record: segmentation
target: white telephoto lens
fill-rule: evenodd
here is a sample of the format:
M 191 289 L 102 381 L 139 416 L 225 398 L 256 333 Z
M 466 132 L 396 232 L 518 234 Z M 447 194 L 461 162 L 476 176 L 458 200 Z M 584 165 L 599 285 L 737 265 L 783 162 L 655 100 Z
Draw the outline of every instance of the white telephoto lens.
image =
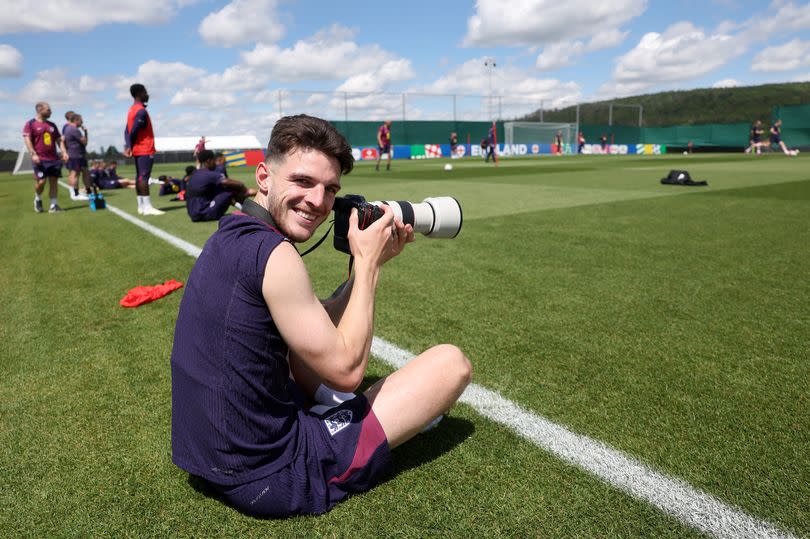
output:
M 463 219 L 461 206 L 455 198 L 446 196 L 447 197 L 436 197 L 426 198 L 423 203 L 428 204 L 432 207 L 434 215 L 434 221 L 432 231 L 425 235 L 432 238 L 453 238 L 457 236 L 461 229 Z

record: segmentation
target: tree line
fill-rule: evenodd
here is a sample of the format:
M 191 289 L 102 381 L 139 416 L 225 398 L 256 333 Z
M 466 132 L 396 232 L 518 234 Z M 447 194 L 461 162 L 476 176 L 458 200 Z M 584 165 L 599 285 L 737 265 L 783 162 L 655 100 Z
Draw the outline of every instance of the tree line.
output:
M 609 105 L 641 105 L 643 109 L 643 127 L 657 127 L 719 123 L 751 123 L 758 119 L 766 123 L 771 121 L 773 108 L 779 105 L 797 105 L 810 103 L 810 82 L 802 82 L 726 88 L 714 88 L 663 92 L 580 104 L 579 123 L 597 125 L 608 125 Z M 576 106 L 564 108 L 542 111 L 543 122 L 576 123 Z M 613 125 L 638 125 L 639 109 L 613 106 Z M 525 121 L 540 121 L 541 113 L 539 109 L 518 120 Z

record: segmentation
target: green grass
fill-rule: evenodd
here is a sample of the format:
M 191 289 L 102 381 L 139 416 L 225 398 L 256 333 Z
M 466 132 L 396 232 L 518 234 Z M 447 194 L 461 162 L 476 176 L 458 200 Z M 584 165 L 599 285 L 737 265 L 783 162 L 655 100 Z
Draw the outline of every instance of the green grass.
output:
M 601 440 L 656 468 L 794 533 L 810 535 L 810 406 L 808 402 L 810 313 L 810 173 L 803 157 L 699 156 L 547 158 L 505 161 L 498 168 L 461 160 L 449 174 L 433 161 L 395 162 L 392 173 L 377 173 L 364 162 L 345 179 L 343 191 L 378 199 L 421 199 L 427 196 L 454 195 L 464 206 L 464 231 L 453 241 L 420 239 L 384 270 L 379 289 L 376 334 L 414 352 L 444 341 L 459 344 L 473 361 L 475 382 L 579 433 Z M 0 176 L 1 279 L 0 302 L 0 528 L 5 536 L 404 536 L 683 537 L 700 535 L 655 509 L 566 464 L 464 406 L 457 406 L 441 427 L 395 450 L 396 472 L 389 481 L 321 516 L 264 522 L 241 515 L 195 489 L 170 461 L 170 349 L 181 291 L 138 309 L 122 309 L 117 302 L 130 287 L 176 278 L 185 281 L 193 259 L 108 212 L 93 213 L 59 193 L 68 211 L 61 215 L 33 214 L 30 177 Z M 153 196 L 155 206 L 173 211 L 148 221 L 200 247 L 217 225 L 191 223 L 181 205 Z M 345 275 L 346 258 L 327 244 L 305 258 L 319 294 L 329 293 Z M 657 183 L 670 168 L 688 168 L 694 178 L 709 180 L 707 188 L 678 188 Z M 111 191 L 107 202 L 135 214 L 134 192 Z M 375 360 L 368 373 L 369 381 L 388 373 L 387 367 Z M 155 173 L 181 173 L 183 166 L 160 165 Z M 250 182 L 250 171 L 233 169 L 232 175 Z

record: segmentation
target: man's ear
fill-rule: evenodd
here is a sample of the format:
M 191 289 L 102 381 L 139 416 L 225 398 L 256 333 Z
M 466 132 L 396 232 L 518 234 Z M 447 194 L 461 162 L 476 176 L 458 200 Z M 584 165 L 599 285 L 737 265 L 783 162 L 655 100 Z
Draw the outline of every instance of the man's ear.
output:
M 269 192 L 270 183 L 272 179 L 272 169 L 266 162 L 262 161 L 257 166 L 255 172 L 255 180 L 260 192 L 265 195 Z

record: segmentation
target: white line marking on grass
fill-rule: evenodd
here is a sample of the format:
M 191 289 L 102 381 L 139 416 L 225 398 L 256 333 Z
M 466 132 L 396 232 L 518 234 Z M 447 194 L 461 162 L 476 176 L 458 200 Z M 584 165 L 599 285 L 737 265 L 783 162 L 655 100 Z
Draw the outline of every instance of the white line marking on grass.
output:
M 197 258 L 201 252 L 201 248 L 183 240 L 125 212 L 114 206 L 107 203 L 106 208 L 120 217 L 141 228 L 181 250 L 190 256 Z M 69 190 L 69 185 L 59 180 L 59 184 Z
M 587 471 L 611 485 L 635 497 L 649 503 L 684 523 L 716 537 L 725 538 L 774 538 L 795 539 L 793 535 L 783 532 L 771 524 L 754 518 L 708 494 L 700 491 L 680 480 L 659 473 L 608 445 L 575 433 L 538 415 L 526 410 L 495 392 L 472 383 L 460 397 L 460 402 L 469 405 L 484 417 L 508 427 L 521 436 L 565 461 Z M 113 206 L 106 205 L 113 213 L 167 242 L 195 258 L 199 256 L 201 249 Z M 370 353 L 396 369 L 400 368 L 413 358 L 413 354 L 375 336 Z
M 655 471 L 608 445 L 575 433 L 523 408 L 494 392 L 476 384 L 470 384 L 459 400 L 472 407 L 481 415 L 510 428 L 518 434 L 565 461 L 589 472 L 605 482 L 635 497 L 649 503 L 684 523 L 713 536 L 723 538 L 792 538 L 793 536 L 778 529 L 770 523 L 756 519 L 708 494 L 694 488 L 682 481 Z M 413 358 L 413 354 L 375 336 L 370 352 L 397 370 Z
M 201 252 L 201 248 L 196 246 L 162 230 L 115 207 L 107 204 L 107 208 L 115 214 L 167 242 L 173 246 L 181 250 L 190 256 L 197 258 Z

